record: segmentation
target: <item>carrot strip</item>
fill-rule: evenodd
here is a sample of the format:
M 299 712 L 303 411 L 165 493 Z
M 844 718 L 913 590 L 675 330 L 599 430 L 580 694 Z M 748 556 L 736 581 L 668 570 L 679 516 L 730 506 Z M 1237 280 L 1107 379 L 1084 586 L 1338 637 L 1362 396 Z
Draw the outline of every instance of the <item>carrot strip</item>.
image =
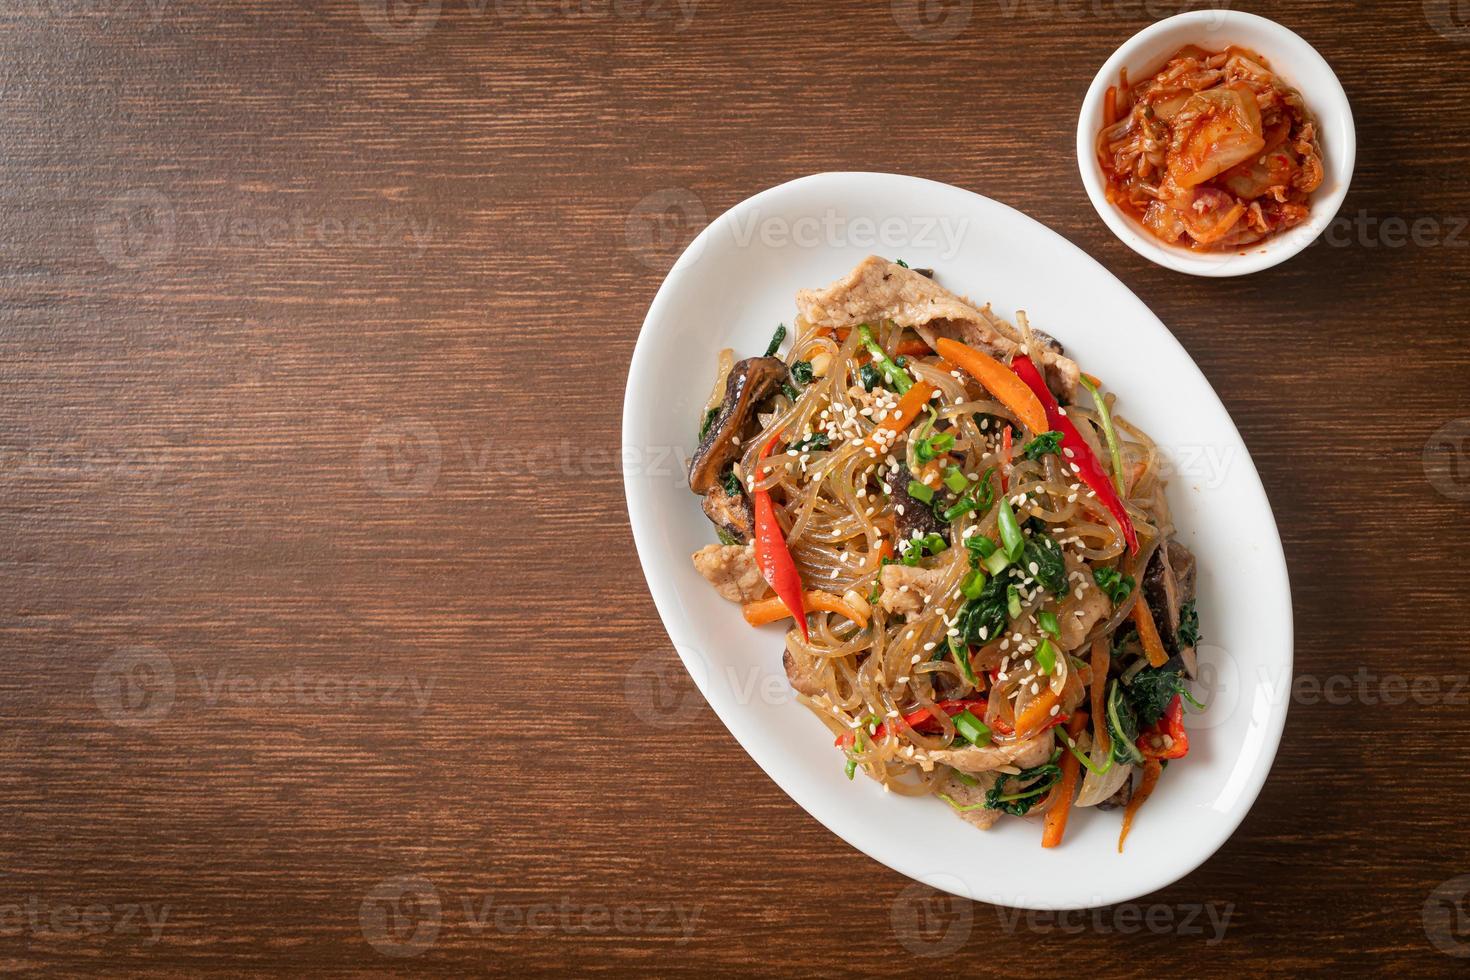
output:
M 1045 815 L 1042 843 L 1043 848 L 1054 848 L 1062 842 L 1077 783 L 1080 766 L 1077 756 L 1065 752 L 1060 760 L 1061 776 L 1058 801 Z M 1074 740 L 1087 724 L 1088 712 L 1077 711 L 1067 725 L 1067 734 Z
M 1028 385 L 1003 363 L 973 348 L 947 338 L 937 338 L 938 354 L 976 379 L 1003 404 L 1035 435 L 1049 431 L 1046 413 L 1040 401 Z
M 1111 747 L 1111 739 L 1106 727 L 1105 700 L 1107 675 L 1110 667 L 1110 651 L 1108 638 L 1098 637 L 1093 641 L 1090 662 L 1092 677 L 1090 692 L 1090 704 L 1094 721 L 1093 743 L 1102 749 L 1104 759 Z
M 848 619 L 861 628 L 867 628 L 868 617 L 842 598 L 820 590 L 809 590 L 804 593 L 804 604 L 806 609 L 835 613 Z M 778 596 L 746 603 L 743 607 L 743 615 L 751 626 L 760 626 L 791 617 L 792 613 Z
M 895 350 L 895 356 L 924 357 L 933 352 L 927 343 L 921 340 L 911 338 L 900 341 Z
M 1117 850 L 1122 853 L 1125 841 L 1130 831 L 1134 818 L 1157 784 L 1162 768 L 1161 763 L 1157 760 L 1150 759 L 1143 764 L 1143 774 L 1139 788 L 1132 796 L 1126 808 Z
M 885 453 L 892 445 L 894 439 L 890 438 L 880 441 L 877 434 L 886 430 L 895 436 L 909 426 L 928 403 L 937 389 L 926 382 L 919 381 L 913 384 L 910 388 L 900 399 L 897 406 L 898 418 L 886 420 L 869 436 L 866 442 L 867 447 L 880 454 Z
M 1017 739 L 1023 741 L 1038 735 L 1053 719 L 1051 709 L 1059 703 L 1060 695 L 1053 692 L 1048 686 L 1040 695 L 1030 702 L 1017 719 L 1014 727 Z
M 1144 597 L 1140 595 L 1134 605 L 1132 612 L 1132 618 L 1137 627 L 1141 643 L 1151 666 L 1161 668 L 1168 660 L 1168 655 L 1162 643 L 1155 623 Z

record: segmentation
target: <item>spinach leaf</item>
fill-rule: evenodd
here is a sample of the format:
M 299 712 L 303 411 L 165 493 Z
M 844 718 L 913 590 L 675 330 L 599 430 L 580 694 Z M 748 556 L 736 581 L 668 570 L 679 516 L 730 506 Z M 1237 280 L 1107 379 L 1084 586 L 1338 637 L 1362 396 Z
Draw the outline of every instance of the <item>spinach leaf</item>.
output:
M 955 625 L 959 632 L 959 638 L 971 645 L 983 645 L 996 639 L 1004 632 L 1009 619 L 1007 604 L 1007 586 L 1009 576 L 992 576 L 987 581 L 979 597 L 966 601 L 959 611 Z
M 1041 586 L 1054 594 L 1060 595 L 1066 591 L 1067 585 L 1065 564 L 1061 547 L 1049 535 L 1034 533 L 1026 540 L 1021 559 L 1021 566 L 1029 572 Z
M 810 451 L 824 451 L 830 449 L 830 440 L 828 435 L 824 433 L 818 433 L 789 447 L 799 452 Z
M 1179 657 L 1175 657 L 1159 668 L 1145 668 L 1136 675 L 1127 690 L 1128 698 L 1134 709 L 1140 726 L 1145 727 L 1155 724 L 1166 713 L 1173 698 L 1177 695 L 1189 702 L 1195 709 L 1202 710 L 1206 707 L 1188 691 L 1183 673 L 1184 663 Z
M 1029 460 L 1037 460 L 1048 454 L 1060 454 L 1060 444 L 1063 434 L 1059 431 L 1050 431 L 1041 434 L 1026 444 L 1023 450 L 1024 457 Z
M 813 369 L 810 361 L 800 360 L 792 364 L 790 371 L 792 378 L 798 383 L 804 385 L 810 384 L 813 379 Z
M 1182 604 L 1180 612 L 1180 625 L 1176 635 L 1176 644 L 1180 647 L 1190 647 L 1198 645 L 1200 637 L 1198 613 L 1196 607 L 1196 601 L 1192 599 Z
M 944 536 L 938 533 L 931 533 L 920 538 L 903 540 L 899 545 L 901 564 L 910 567 L 915 567 L 922 558 L 929 554 L 936 555 L 948 548 L 948 541 Z
M 739 545 L 744 543 L 739 538 L 722 528 L 717 528 L 717 536 L 721 544 L 729 546 L 732 545 Z
M 1061 770 L 1057 762 L 1059 750 L 1048 762 L 1036 767 L 1023 770 L 1017 775 L 999 774 L 996 782 L 986 794 L 985 807 L 1016 816 L 1024 816 L 1061 777 Z M 1019 788 L 1014 793 L 1004 793 L 1007 783 L 1013 779 Z
M 727 496 L 737 496 L 743 493 L 744 488 L 740 479 L 732 470 L 726 472 L 722 479 L 723 489 Z
M 1138 673 L 1125 690 L 1139 727 L 1146 728 L 1156 723 L 1165 713 L 1174 697 L 1184 691 L 1184 681 L 1182 675 L 1182 665 L 1177 658 L 1158 668 L 1146 668 Z
M 787 327 L 783 323 L 778 326 L 765 352 L 765 356 L 769 357 L 774 355 L 786 338 L 787 332 Z
M 871 391 L 876 387 L 884 385 L 882 374 L 870 363 L 864 363 L 859 370 L 859 382 L 866 391 Z
M 1113 680 L 1107 702 L 1107 728 L 1112 741 L 1112 756 L 1115 762 L 1125 765 L 1143 761 L 1142 754 L 1134 744 L 1138 734 L 1138 721 L 1131 703 L 1118 680 Z
M 698 432 L 698 440 L 701 444 L 705 440 L 713 422 L 720 412 L 720 407 L 717 406 L 708 410 L 704 416 Z
M 910 268 L 904 260 L 900 258 L 895 260 L 896 264 L 906 269 Z
M 1104 567 L 1094 569 L 1093 574 L 1094 579 L 1099 588 L 1110 598 L 1114 605 L 1121 604 L 1131 593 L 1136 584 L 1132 576 L 1124 575 L 1114 568 Z

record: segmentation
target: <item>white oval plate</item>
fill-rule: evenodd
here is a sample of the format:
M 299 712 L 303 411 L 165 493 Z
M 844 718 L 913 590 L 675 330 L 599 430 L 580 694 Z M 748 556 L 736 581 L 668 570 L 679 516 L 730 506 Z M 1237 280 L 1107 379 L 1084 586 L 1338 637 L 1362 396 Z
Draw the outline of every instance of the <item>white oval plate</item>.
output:
M 1292 611 L 1284 558 L 1270 505 L 1241 437 L 1206 379 L 1161 322 L 1117 279 L 1067 240 L 1012 208 L 953 186 L 889 173 L 826 173 L 791 181 L 746 200 L 708 225 L 676 263 L 652 303 L 632 358 L 622 420 L 625 487 L 632 529 L 652 596 L 675 647 L 703 696 L 744 749 L 791 798 L 838 836 L 876 860 L 916 880 L 963 897 L 1034 910 L 1087 908 L 1131 900 L 1172 883 L 1199 866 L 1232 834 L 1256 798 L 1275 756 L 1287 710 L 1292 664 Z M 1155 437 L 1175 469 L 1168 493 L 1181 539 L 1198 557 L 1204 689 L 1209 692 L 1209 710 L 1186 719 L 1192 738 L 1188 758 L 1170 766 L 1133 828 L 1126 853 L 1118 854 L 1119 811 L 1074 810 L 1063 846 L 1044 851 L 1038 822 L 1005 818 L 987 833 L 962 822 L 939 799 L 894 796 L 863 775 L 849 783 L 827 730 L 790 693 L 781 664 L 783 627 L 753 628 L 694 571 L 689 555 L 716 538 L 685 482 L 684 470 L 722 346 L 748 357 L 762 352 L 778 322 L 791 322 L 797 289 L 827 285 L 873 252 L 935 269 L 940 283 L 1010 317 L 1020 308 L 1119 395 L 1120 412 Z

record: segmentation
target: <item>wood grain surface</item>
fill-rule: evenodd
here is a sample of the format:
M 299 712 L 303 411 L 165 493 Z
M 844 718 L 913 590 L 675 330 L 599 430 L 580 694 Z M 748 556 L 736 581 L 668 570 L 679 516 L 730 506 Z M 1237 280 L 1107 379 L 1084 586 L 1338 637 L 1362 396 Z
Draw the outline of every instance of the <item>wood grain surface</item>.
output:
M 1241 280 L 1192 280 L 1145 263 L 1107 233 L 1080 188 L 1072 145 L 1078 102 L 1097 67 L 1128 35 L 1186 5 L 1140 0 L 976 0 L 867 2 L 663 0 L 17 0 L 0 17 L 0 967 L 71 972 L 439 972 L 539 975 L 1425 975 L 1465 972 L 1470 873 L 1465 554 L 1470 541 L 1470 130 L 1470 11 L 1454 0 L 1251 3 L 1311 40 L 1342 77 L 1360 126 L 1357 175 L 1334 236 L 1283 267 Z M 898 171 L 954 183 L 1019 207 L 1082 246 L 1130 285 L 1187 347 L 1235 417 L 1275 506 L 1294 586 L 1299 684 L 1274 772 L 1253 812 L 1219 854 L 1176 885 L 1130 905 L 1062 920 L 948 900 L 860 855 L 809 818 L 765 777 L 691 690 L 648 597 L 627 525 L 617 456 L 623 377 L 645 310 L 674 255 L 706 221 L 759 189 L 833 168 Z

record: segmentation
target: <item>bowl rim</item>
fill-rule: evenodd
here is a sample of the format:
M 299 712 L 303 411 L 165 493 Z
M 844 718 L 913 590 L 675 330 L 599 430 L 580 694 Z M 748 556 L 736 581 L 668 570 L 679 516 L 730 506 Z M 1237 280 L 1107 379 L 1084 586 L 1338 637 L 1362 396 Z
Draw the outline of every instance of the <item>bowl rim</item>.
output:
M 1183 13 L 1153 23 L 1122 43 L 1098 70 L 1081 104 L 1076 135 L 1079 175 L 1093 207 L 1113 234 L 1133 251 L 1156 264 L 1182 273 L 1205 277 L 1230 277 L 1246 275 L 1273 267 L 1304 251 L 1334 220 L 1349 190 L 1356 162 L 1356 130 L 1350 104 L 1337 75 L 1322 55 L 1303 37 L 1275 21 L 1249 12 L 1229 10 L 1200 10 Z M 1123 67 L 1136 68 L 1137 53 L 1163 35 L 1204 27 L 1214 33 L 1247 26 L 1273 34 L 1292 51 L 1293 63 L 1307 63 L 1329 83 L 1306 94 L 1329 153 L 1327 165 L 1336 185 L 1332 193 L 1313 200 L 1312 214 L 1304 225 L 1250 247 L 1243 253 L 1202 253 L 1157 241 L 1106 199 L 1103 176 L 1095 158 L 1094 145 L 1103 98 Z

